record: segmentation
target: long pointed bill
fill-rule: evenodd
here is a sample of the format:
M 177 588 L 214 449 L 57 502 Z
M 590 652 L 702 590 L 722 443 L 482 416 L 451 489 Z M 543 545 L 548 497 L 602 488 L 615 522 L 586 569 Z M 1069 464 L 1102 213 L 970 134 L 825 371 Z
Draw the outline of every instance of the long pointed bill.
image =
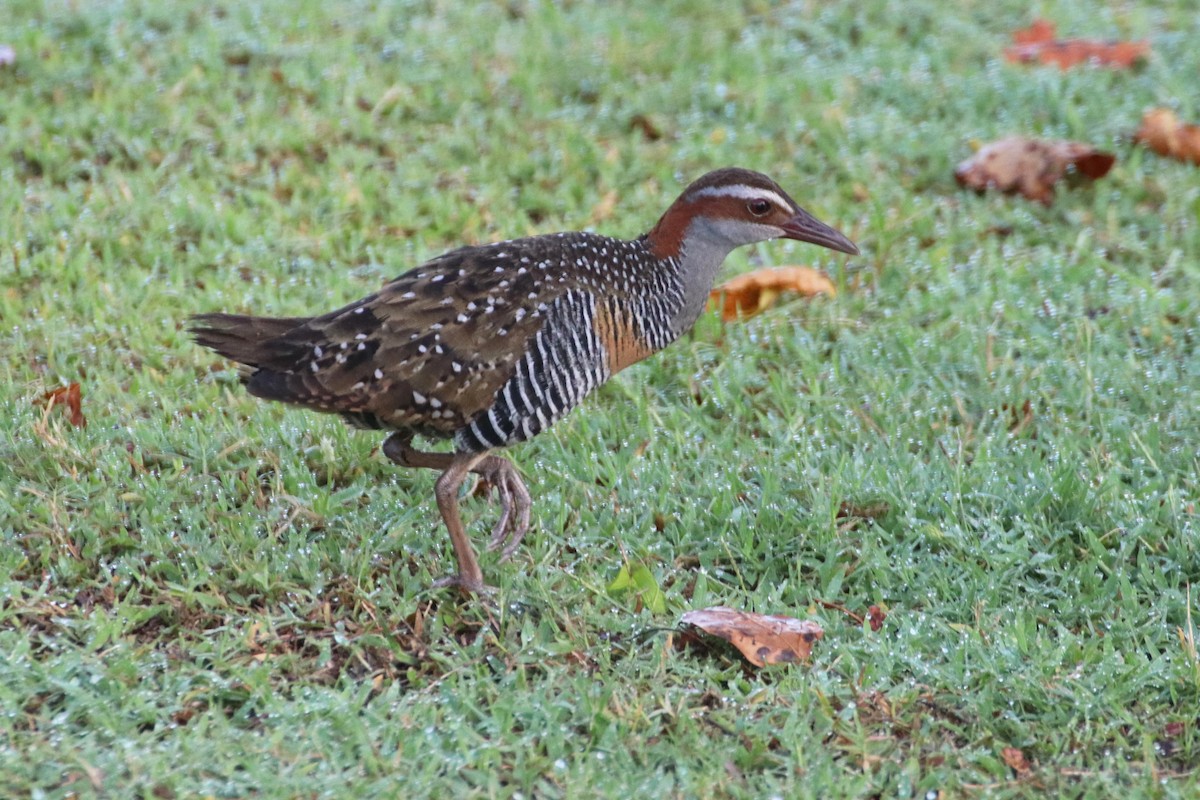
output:
M 833 250 L 852 255 L 858 255 L 860 252 L 857 246 L 844 235 L 830 226 L 818 220 L 807 212 L 801 209 L 795 216 L 782 226 L 785 238 L 811 243 Z

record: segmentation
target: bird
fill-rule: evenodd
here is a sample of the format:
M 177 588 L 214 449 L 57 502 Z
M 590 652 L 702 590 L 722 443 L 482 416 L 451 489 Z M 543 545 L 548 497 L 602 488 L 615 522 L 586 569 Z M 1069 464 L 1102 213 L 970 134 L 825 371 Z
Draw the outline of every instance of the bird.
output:
M 342 416 L 355 426 L 389 432 L 381 451 L 398 466 L 438 470 L 434 495 L 456 557 L 457 572 L 433 585 L 454 586 L 469 595 L 489 591 L 459 511 L 458 498 L 463 482 L 472 474 L 499 499 L 499 517 L 491 531 L 488 550 L 501 550 L 501 563 L 513 556 L 530 526 L 532 498 L 516 466 L 496 451 L 532 438 L 562 418 L 614 374 L 658 352 L 690 330 L 700 316 L 725 258 L 734 248 L 784 237 L 855 256 L 860 251 L 849 238 L 800 207 L 774 180 L 756 170 L 728 167 L 711 171 L 689 184 L 648 232 L 629 240 L 588 232 L 561 232 L 457 248 L 404 272 L 368 296 L 319 316 L 273 317 L 207 312 L 191 317 L 190 330 L 197 343 L 240 364 L 239 379 L 251 396 Z M 416 437 L 432 442 L 451 440 L 450 451 L 426 451 L 413 445 Z

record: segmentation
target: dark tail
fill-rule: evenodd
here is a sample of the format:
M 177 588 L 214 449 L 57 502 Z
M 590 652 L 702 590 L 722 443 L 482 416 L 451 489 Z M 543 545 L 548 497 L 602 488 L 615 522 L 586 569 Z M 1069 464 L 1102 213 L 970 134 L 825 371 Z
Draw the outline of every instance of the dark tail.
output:
M 274 318 L 219 313 L 209 313 L 192 316 L 188 327 L 197 343 L 239 363 L 259 369 L 276 370 L 289 370 L 293 368 L 300 348 L 297 343 L 286 340 L 285 335 L 307 324 L 311 317 Z
M 307 327 L 313 317 L 274 318 L 220 313 L 199 314 L 191 318 L 189 328 L 197 343 L 241 364 L 239 378 L 250 394 L 266 399 L 296 404 L 324 411 L 340 411 L 326 389 L 312 382 L 311 370 L 307 368 L 311 362 L 315 332 Z
M 192 316 L 189 328 L 197 343 L 241 364 L 239 378 L 249 393 L 260 398 L 294 404 L 325 412 L 344 413 L 361 411 L 361 398 L 344 396 L 340 391 L 344 384 L 356 379 L 355 374 L 340 370 L 327 371 L 318 376 L 323 346 L 330 351 L 326 361 L 333 361 L 332 348 L 319 324 L 321 318 L 307 317 L 275 318 L 219 313 Z M 353 351 L 357 360 L 369 359 L 377 347 L 378 342 L 364 343 Z M 350 359 L 344 358 L 337 364 L 350 363 Z

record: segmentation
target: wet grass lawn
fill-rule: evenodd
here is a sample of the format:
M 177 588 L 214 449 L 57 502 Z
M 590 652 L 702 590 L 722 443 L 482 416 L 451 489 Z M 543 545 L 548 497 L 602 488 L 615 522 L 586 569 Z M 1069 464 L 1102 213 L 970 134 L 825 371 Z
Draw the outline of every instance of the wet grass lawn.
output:
M 1000 57 L 1010 31 L 1031 21 L 1027 2 L 668 2 L 664 3 L 70 2 L 9 3 L 0 42 L 12 45 L 16 63 L 0 68 L 0 757 L 0 791 L 9 797 L 1193 797 L 1200 788 L 1200 669 L 1193 638 L 1200 570 L 1200 172 L 1130 144 L 1143 110 L 1162 104 L 1200 121 L 1198 24 L 1193 3 L 1037 5 L 1066 35 L 1150 39 L 1153 56 L 1134 71 L 1013 67 Z M 381 436 L 349 430 L 338 420 L 258 402 L 239 389 L 231 366 L 192 345 L 183 326 L 189 313 L 222 310 L 294 315 L 332 309 L 451 246 L 567 229 L 639 235 L 692 177 L 725 164 L 760 168 L 864 248 L 856 259 L 780 241 L 735 253 L 726 274 L 766 264 L 815 264 L 835 276 L 838 297 L 788 302 L 741 324 L 704 318 L 690 337 L 611 382 L 553 431 L 512 451 L 535 497 L 535 527 L 513 564 L 482 563 L 499 593 L 483 604 L 426 588 L 453 565 L 427 474 L 397 470 L 378 453 Z M 1059 192 L 1053 206 L 958 190 L 951 173 L 973 144 L 1015 133 L 1089 141 L 1119 157 L 1108 178 Z M 680 612 L 717 604 L 816 619 L 826 630 L 809 666 L 754 670 L 724 647 L 677 649 Z M 606 589 L 623 567 L 646 566 L 662 601 Z M 80 383 L 86 428 L 38 400 L 71 381 Z M 497 508 L 469 499 L 463 511 L 481 541 Z M 873 604 L 887 614 L 878 632 L 848 616 Z

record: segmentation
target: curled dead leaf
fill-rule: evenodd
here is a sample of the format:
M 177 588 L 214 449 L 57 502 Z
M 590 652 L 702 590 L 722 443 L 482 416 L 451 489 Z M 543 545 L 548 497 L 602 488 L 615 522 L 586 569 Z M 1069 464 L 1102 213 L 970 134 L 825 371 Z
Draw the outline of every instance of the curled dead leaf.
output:
M 1015 31 L 1012 36 L 1014 44 L 1004 50 L 1006 59 L 1014 63 L 1035 63 L 1056 65 L 1064 70 L 1082 63 L 1088 63 L 1117 68 L 1129 68 L 1149 55 L 1149 44 L 1144 41 L 1125 42 L 1082 39 L 1056 39 L 1056 29 L 1054 23 L 1039 19 L 1033 22 L 1029 28 Z
M 761 667 L 767 664 L 790 663 L 808 660 L 814 643 L 823 637 L 823 630 L 816 623 L 783 616 L 764 615 L 719 606 L 686 612 L 681 618 L 682 622 L 733 644 L 751 664 Z
M 954 173 L 959 185 L 982 192 L 991 187 L 1007 193 L 1019 193 L 1029 199 L 1049 205 L 1053 198 L 1055 184 L 1072 168 L 1087 178 L 1097 179 L 1107 174 L 1115 162 L 1115 155 L 1097 150 L 1086 143 L 1058 140 L 1042 140 L 1013 136 L 983 146 L 975 155 L 959 164 Z
M 42 398 L 42 402 L 46 405 L 47 413 L 59 404 L 65 406 L 69 414 L 68 419 L 71 425 L 78 427 L 86 427 L 86 420 L 81 407 L 81 388 L 79 382 L 74 382 L 67 386 L 54 389 L 45 393 Z
M 710 291 L 710 306 L 720 306 L 722 320 L 732 321 L 742 317 L 752 316 L 774 305 L 782 293 L 795 293 L 805 297 L 821 294 L 836 295 L 836 289 L 831 280 L 822 271 L 802 266 L 765 268 L 735 277 Z
M 1194 163 L 1200 166 L 1200 125 L 1183 123 L 1172 110 L 1164 108 L 1158 108 L 1145 112 L 1141 124 L 1133 139 L 1145 145 L 1158 154 Z
M 1029 772 L 1030 766 L 1024 753 L 1020 749 L 1013 747 L 1004 747 L 1001 752 L 1001 756 L 1006 765 L 1020 775 Z
M 868 608 L 867 617 L 870 627 L 873 632 L 877 632 L 882 628 L 887 615 L 878 605 L 873 604 Z

